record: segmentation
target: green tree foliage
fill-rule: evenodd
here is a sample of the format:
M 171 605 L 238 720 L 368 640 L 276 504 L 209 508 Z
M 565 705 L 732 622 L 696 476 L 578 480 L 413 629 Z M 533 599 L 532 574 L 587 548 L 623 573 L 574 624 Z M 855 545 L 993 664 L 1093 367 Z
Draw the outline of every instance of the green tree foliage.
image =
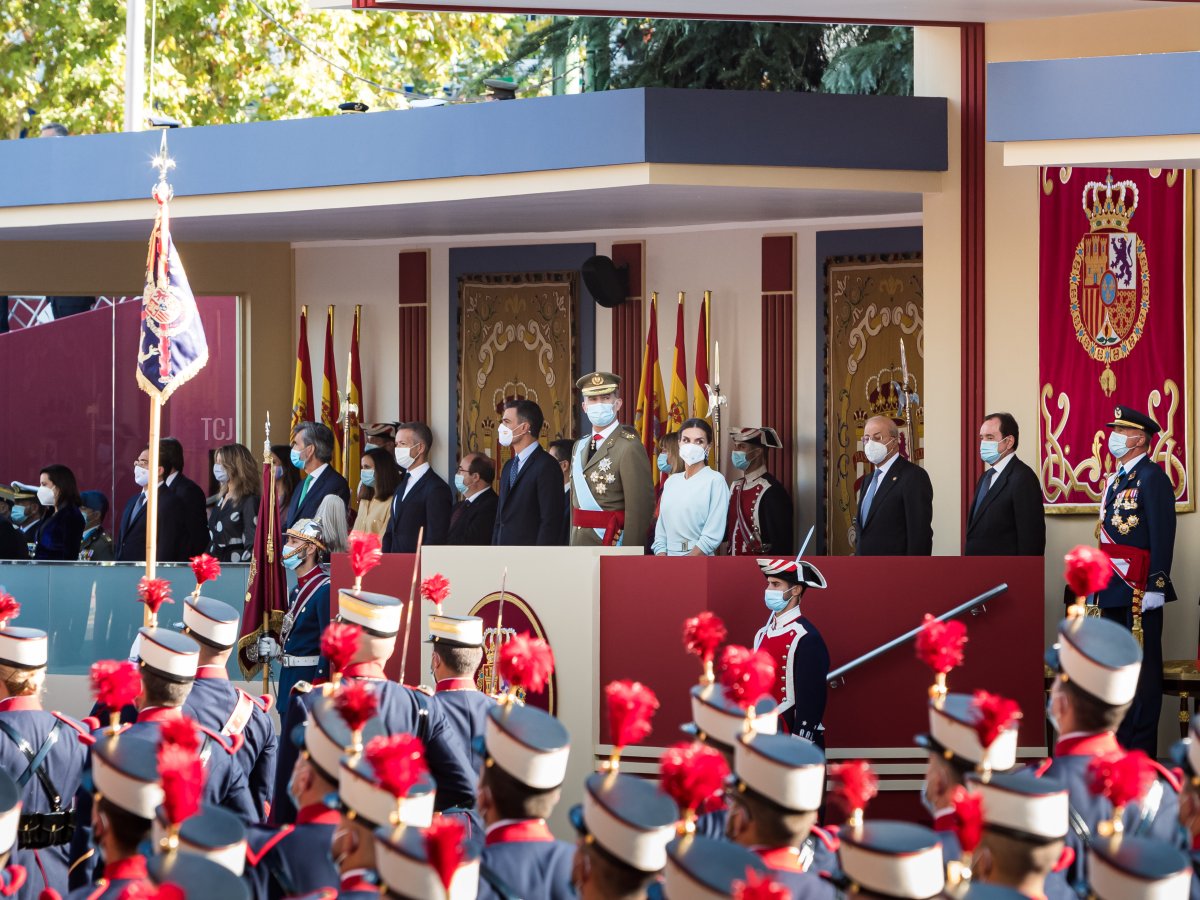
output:
M 831 61 L 822 78 L 822 89 L 831 93 L 845 93 L 907 95 L 913 94 L 913 31 L 910 27 L 845 25 L 832 27 L 827 36 L 827 44 L 831 50 Z
M 400 97 L 342 74 L 286 36 L 283 27 L 346 69 L 390 88 L 410 84 L 422 92 L 439 93 L 444 85 L 459 84 L 470 94 L 479 94 L 479 80 L 506 57 L 509 41 L 524 31 L 523 17 L 308 10 L 303 0 L 258 0 L 284 27 L 262 13 L 250 0 L 157 0 L 154 106 L 188 126 L 323 115 L 335 112 L 338 102 L 360 99 L 375 108 L 404 106 Z M 35 131 L 44 122 L 63 122 L 73 134 L 121 130 L 124 115 L 125 3 L 118 0 L 0 0 L 0 21 L 6 22 L 0 61 L 0 136 L 15 137 L 23 127 Z

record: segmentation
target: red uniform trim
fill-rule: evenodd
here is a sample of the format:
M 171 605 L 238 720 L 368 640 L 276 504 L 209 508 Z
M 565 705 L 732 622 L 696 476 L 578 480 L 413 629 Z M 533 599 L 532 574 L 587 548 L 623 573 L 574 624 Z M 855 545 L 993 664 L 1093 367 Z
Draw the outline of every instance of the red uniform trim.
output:
M 247 862 L 252 866 L 257 866 L 266 855 L 285 838 L 295 830 L 295 825 L 290 824 L 284 826 L 275 834 L 270 837 L 260 849 L 256 853 L 247 845 L 246 854 Z
M 837 852 L 840 848 L 840 841 L 835 830 L 827 830 L 817 826 L 813 826 L 811 833 L 816 838 L 831 852 Z
M 102 878 L 109 882 L 117 880 L 131 880 L 146 879 L 148 875 L 146 858 L 140 854 L 105 865 Z
M 378 884 L 374 883 L 363 875 L 355 874 L 341 880 L 340 891 L 344 893 L 359 891 L 373 893 L 379 893 L 379 888 Z
M 214 665 L 206 665 L 204 666 L 199 666 L 195 676 L 197 680 L 220 680 L 229 681 L 228 671 L 223 667 Z
M 950 832 L 955 830 L 956 818 L 955 813 L 952 812 L 939 815 L 934 819 L 932 827 L 935 832 Z
M 385 680 L 386 678 L 382 665 L 377 662 L 364 662 L 354 663 L 346 667 L 342 674 L 344 678 L 357 678 L 362 679 Z
M 1097 756 L 1121 751 L 1121 748 L 1112 732 L 1103 732 L 1096 734 L 1088 735 L 1060 740 L 1055 746 L 1054 757 L 1075 755 L 1088 756 Z
M 23 887 L 27 879 L 27 872 L 24 866 L 12 864 L 4 868 L 7 884 L 0 888 L 0 895 L 7 897 L 16 895 L 19 890 Z M 57 892 L 53 896 L 58 897 Z
M 297 814 L 296 825 L 312 824 L 335 825 L 340 822 L 341 813 L 337 810 L 328 807 L 321 803 L 316 803 L 303 807 Z
M 779 871 L 800 872 L 805 871 L 800 862 L 799 848 L 786 846 L 774 848 L 759 848 L 754 851 L 768 868 Z
M 529 842 L 551 842 L 555 840 L 544 820 L 538 819 L 531 819 L 500 826 L 488 832 L 484 841 L 487 846 L 504 843 Z
M 42 706 L 39 700 L 36 696 L 26 695 L 19 696 L 7 697 L 0 701 L 0 712 L 15 711 L 42 711 Z
M 274 703 L 274 698 L 267 693 L 256 698 L 252 695 L 250 698 L 262 712 L 267 713 L 268 714 Z
M 469 677 L 463 677 L 461 678 L 452 678 L 444 679 L 438 682 L 435 687 L 435 692 L 450 691 L 475 691 L 477 688 L 474 679 Z
M 140 723 L 145 722 L 162 722 L 179 720 L 183 718 L 183 711 L 181 707 L 147 707 L 139 712 L 136 721 Z

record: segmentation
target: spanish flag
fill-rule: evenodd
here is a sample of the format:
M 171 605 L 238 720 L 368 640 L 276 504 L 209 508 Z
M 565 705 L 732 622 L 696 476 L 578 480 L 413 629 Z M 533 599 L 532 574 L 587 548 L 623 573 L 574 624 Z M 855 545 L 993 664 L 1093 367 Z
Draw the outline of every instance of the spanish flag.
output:
M 640 383 L 637 400 L 634 426 L 641 436 L 642 443 L 650 459 L 654 460 L 658 440 L 664 432 L 665 413 L 664 406 L 664 394 L 659 363 L 657 321 L 657 293 L 653 292 L 651 301 L 647 339 L 642 362 Z M 651 467 L 657 483 L 657 467 Z
M 673 371 L 666 429 L 669 432 L 679 431 L 684 420 L 688 419 L 688 398 L 686 370 L 686 353 L 684 343 L 684 292 L 680 291 L 678 297 L 676 331 L 673 361 Z
M 346 416 L 349 424 L 348 432 L 349 436 L 346 453 L 346 471 L 344 475 L 351 486 L 351 505 L 357 510 L 357 493 L 359 472 L 363 446 L 361 426 L 363 410 L 359 341 L 360 333 L 361 305 L 356 305 L 350 346 L 347 379 L 348 383 Z
M 697 418 L 707 419 L 709 415 L 707 385 L 709 381 L 708 361 L 709 349 L 709 308 L 711 292 L 705 291 L 700 311 L 695 362 L 693 393 L 693 415 Z
M 342 446 L 339 421 L 340 417 L 340 408 L 333 345 L 334 319 L 334 306 L 329 304 L 327 314 L 327 325 L 325 341 L 321 406 L 321 421 L 333 431 L 334 440 L 332 466 L 336 471 L 341 472 L 342 466 Z
M 294 381 L 291 426 L 288 440 L 301 422 L 314 420 L 315 411 L 312 386 L 312 377 L 307 334 L 307 305 L 303 305 L 300 316 L 299 335 Z

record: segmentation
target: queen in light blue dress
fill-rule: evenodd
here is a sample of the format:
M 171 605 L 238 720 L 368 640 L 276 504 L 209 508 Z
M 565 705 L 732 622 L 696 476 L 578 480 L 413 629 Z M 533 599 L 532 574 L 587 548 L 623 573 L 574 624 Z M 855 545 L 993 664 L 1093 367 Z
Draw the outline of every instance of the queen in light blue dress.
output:
M 724 538 L 730 493 L 727 483 L 721 474 L 707 465 L 712 439 L 711 426 L 703 420 L 693 418 L 685 421 L 680 430 L 679 453 L 685 464 L 685 471 L 669 476 L 663 488 L 652 550 L 658 556 L 689 556 L 714 555 Z

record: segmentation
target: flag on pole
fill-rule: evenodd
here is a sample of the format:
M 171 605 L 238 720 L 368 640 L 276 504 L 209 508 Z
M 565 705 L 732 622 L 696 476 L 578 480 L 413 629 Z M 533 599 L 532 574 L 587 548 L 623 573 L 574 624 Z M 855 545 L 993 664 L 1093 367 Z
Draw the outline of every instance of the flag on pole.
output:
M 709 312 L 710 292 L 706 291 L 701 306 L 698 329 L 693 388 L 693 415 L 697 418 L 707 419 L 709 416 L 707 386 L 709 382 L 708 360 L 709 352 Z
M 665 415 L 663 387 L 659 362 L 657 320 L 657 293 L 653 293 L 651 299 L 648 333 L 642 362 L 641 377 L 637 398 L 634 427 L 640 434 L 642 443 L 650 459 L 655 459 L 657 441 L 664 432 Z M 657 476 L 656 465 L 651 471 Z
M 252 660 L 248 652 L 264 634 L 273 634 L 278 640 L 287 603 L 286 577 L 281 559 L 284 546 L 282 541 L 281 516 L 275 500 L 273 474 L 268 440 L 264 448 L 265 459 L 262 472 L 262 485 L 256 530 L 237 652 L 238 664 L 245 680 L 253 680 L 262 669 L 262 665 L 256 658 Z
M 336 471 L 341 472 L 342 466 L 342 440 L 340 430 L 340 408 L 335 361 L 333 347 L 334 319 L 334 306 L 329 304 L 327 312 L 327 323 L 323 364 L 323 375 L 321 405 L 321 422 L 331 429 L 334 439 L 332 466 Z
M 361 305 L 356 305 L 350 345 L 347 379 L 347 406 L 345 413 L 347 420 L 348 443 L 345 449 L 346 469 L 344 476 L 351 485 L 351 501 L 353 508 L 357 509 L 357 494 L 359 471 L 363 448 L 363 439 L 361 425 L 363 411 L 362 388 L 362 379 L 360 363 L 360 333 Z
M 315 412 L 312 384 L 312 375 L 308 344 L 307 305 L 303 305 L 300 313 L 299 336 L 294 380 L 291 425 L 288 436 L 289 440 L 301 422 L 314 420 Z
M 676 331 L 673 361 L 670 398 L 667 415 L 666 432 L 673 432 L 681 429 L 683 421 L 688 418 L 688 397 L 686 367 L 686 352 L 684 344 L 684 292 L 680 291 L 678 297 Z

